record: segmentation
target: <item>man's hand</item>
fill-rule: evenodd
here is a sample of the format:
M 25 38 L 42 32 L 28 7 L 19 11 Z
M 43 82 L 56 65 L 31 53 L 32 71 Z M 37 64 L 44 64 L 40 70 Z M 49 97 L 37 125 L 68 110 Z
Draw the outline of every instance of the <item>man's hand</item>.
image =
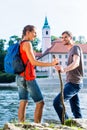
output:
M 58 65 L 55 66 L 55 67 L 57 71 L 61 71 L 59 72 L 64 73 L 64 70 L 62 66 Z

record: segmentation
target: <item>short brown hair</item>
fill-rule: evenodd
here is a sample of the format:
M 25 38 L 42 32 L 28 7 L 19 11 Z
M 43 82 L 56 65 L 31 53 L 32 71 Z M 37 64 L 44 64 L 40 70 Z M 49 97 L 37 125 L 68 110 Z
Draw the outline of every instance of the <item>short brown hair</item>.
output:
M 64 35 L 62 34 L 66 34 L 70 37 L 73 37 L 71 32 L 69 31 L 65 31 L 61 34 Z

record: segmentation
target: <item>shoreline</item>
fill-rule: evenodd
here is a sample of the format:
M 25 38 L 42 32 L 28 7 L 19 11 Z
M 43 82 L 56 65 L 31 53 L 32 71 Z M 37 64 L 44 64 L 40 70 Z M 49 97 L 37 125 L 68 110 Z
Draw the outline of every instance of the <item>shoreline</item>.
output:
M 39 86 L 44 86 L 42 85 L 46 86 L 51 85 L 52 86 L 56 86 L 54 87 L 59 86 L 60 86 L 60 82 L 58 78 L 53 78 L 55 79 L 51 78 L 36 78 L 37 82 L 38 82 Z M 9 83 L 0 83 L 0 87 L 4 87 L 9 88 L 9 87 L 13 88 L 17 88 L 17 83 L 16 82 L 13 82 Z M 84 77 L 83 80 L 83 87 L 87 87 L 87 77 Z M 63 77 L 63 81 L 65 84 L 65 80 Z
M 17 86 L 16 82 L 11 82 L 13 83 L 0 83 L 0 87 L 17 87 Z

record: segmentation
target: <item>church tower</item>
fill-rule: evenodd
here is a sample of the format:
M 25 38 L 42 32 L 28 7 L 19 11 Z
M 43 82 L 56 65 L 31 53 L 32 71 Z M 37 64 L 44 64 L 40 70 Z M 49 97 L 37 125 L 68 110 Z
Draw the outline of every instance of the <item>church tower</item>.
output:
M 51 48 L 51 38 L 50 31 L 50 27 L 48 23 L 47 17 L 45 17 L 45 21 L 42 29 L 42 53 L 44 53 L 50 46 Z

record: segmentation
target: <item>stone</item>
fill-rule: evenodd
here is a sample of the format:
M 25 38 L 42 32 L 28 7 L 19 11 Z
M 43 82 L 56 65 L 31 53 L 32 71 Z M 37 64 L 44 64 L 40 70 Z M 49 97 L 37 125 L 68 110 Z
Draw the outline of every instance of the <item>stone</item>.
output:
M 72 124 L 75 124 L 76 126 L 84 129 L 87 130 L 87 119 L 73 119 L 72 122 Z
M 4 126 L 3 130 L 23 130 L 21 129 L 20 128 L 15 126 L 14 124 L 10 123 L 6 123 Z
M 58 124 L 54 124 L 50 123 L 52 124 L 46 123 L 14 123 L 16 124 L 10 123 L 6 123 L 4 126 L 3 130 L 79 130 L 77 129 L 81 128 L 81 130 L 87 130 L 87 119 L 71 119 L 69 124 L 65 125 Z M 75 126 L 77 127 L 72 127 Z M 67 126 L 68 125 L 70 126 Z
M 42 124 L 38 123 L 31 123 L 27 124 L 21 123 L 15 124 L 11 123 L 7 123 L 6 125 L 5 123 L 3 130 L 75 130 L 73 129 L 68 126 L 56 125 L 54 123 L 54 126 L 52 126 L 46 123 Z M 51 129 L 51 127 L 52 127 L 52 128 Z

